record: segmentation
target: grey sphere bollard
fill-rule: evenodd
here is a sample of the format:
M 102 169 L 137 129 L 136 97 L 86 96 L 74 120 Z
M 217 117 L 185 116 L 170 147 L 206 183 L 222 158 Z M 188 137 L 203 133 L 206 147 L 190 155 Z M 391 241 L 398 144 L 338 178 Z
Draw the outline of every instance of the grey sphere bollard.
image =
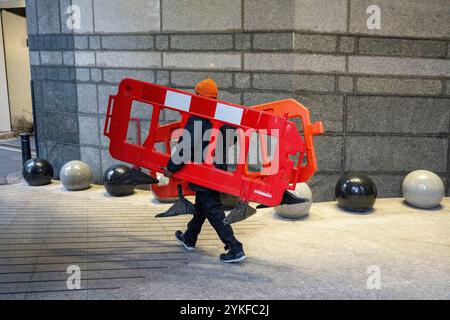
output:
M 406 202 L 411 206 L 423 209 L 430 209 L 438 207 L 444 197 L 444 185 L 440 177 L 431 171 L 423 170 L 417 170 L 408 174 L 403 181 L 402 186 L 403 195 Z
M 306 183 L 297 183 L 295 190 L 288 190 L 296 196 L 300 198 L 306 198 L 310 200 L 304 203 L 292 204 L 288 205 L 284 204 L 275 207 L 276 214 L 283 218 L 290 219 L 302 219 L 309 215 L 309 211 L 312 205 L 313 200 L 312 193 L 309 187 Z
M 61 168 L 60 173 L 60 179 L 63 185 L 67 190 L 71 191 L 75 191 L 84 190 L 90 187 L 93 177 L 92 172 L 89 166 L 85 163 L 81 161 L 75 160 L 67 163 Z

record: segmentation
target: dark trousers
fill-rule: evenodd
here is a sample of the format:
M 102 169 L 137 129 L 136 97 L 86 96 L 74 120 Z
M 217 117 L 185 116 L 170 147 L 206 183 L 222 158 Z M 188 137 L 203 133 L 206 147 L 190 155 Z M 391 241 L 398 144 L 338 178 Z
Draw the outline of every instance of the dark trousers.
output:
M 208 189 L 204 191 L 196 191 L 195 203 L 196 211 L 192 219 L 188 224 L 186 232 L 184 234 L 185 239 L 188 244 L 195 246 L 199 234 L 200 234 L 202 226 L 206 218 L 217 233 L 222 242 L 225 244 L 225 249 L 242 249 L 242 245 L 235 237 L 232 229 L 230 225 L 226 225 L 223 221 L 225 217 L 224 208 L 220 198 L 220 193 L 216 191 Z

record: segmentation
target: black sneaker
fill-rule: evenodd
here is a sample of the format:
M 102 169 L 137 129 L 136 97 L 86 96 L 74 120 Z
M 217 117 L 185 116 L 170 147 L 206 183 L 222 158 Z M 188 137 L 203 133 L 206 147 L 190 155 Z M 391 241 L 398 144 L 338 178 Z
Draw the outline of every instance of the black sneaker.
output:
M 247 258 L 245 255 L 244 251 L 241 249 L 232 249 L 225 253 L 220 255 L 220 261 L 226 263 L 234 263 L 242 261 L 246 259 Z
M 184 237 L 184 236 L 183 232 L 180 231 L 176 231 L 175 234 L 175 236 L 178 242 L 184 246 L 187 250 L 191 251 L 195 250 L 195 247 L 192 246 L 187 243 Z

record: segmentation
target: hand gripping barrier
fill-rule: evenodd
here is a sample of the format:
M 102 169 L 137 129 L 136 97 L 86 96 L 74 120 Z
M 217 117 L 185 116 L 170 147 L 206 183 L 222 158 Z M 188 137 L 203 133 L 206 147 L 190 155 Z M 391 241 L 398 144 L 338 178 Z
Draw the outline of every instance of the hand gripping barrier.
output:
M 189 182 L 222 192 L 240 197 L 245 200 L 272 206 L 279 204 L 286 189 L 294 189 L 297 182 L 306 182 L 317 169 L 313 140 L 313 136 L 323 133 L 323 126 L 321 122 L 311 124 L 308 109 L 294 100 L 284 100 L 252 107 L 245 107 L 204 97 L 178 90 L 132 79 L 124 79 L 120 84 L 116 95 L 110 97 L 104 129 L 104 133 L 110 140 L 109 151 L 113 158 L 141 167 L 149 169 L 152 173 L 163 172 L 170 157 L 171 144 L 180 134 L 178 129 L 183 127 L 190 116 L 196 116 L 210 121 L 213 129 L 210 136 L 210 141 L 205 163 L 188 163 L 179 171 L 175 173 L 168 186 L 157 187 L 163 196 L 168 194 L 174 187 L 174 182 Z M 233 171 L 224 171 L 216 168 L 213 164 L 216 146 L 218 130 L 223 125 L 233 126 L 238 134 L 238 162 Z M 130 122 L 138 120 L 131 115 L 133 102 L 148 104 L 152 111 L 148 114 L 149 128 L 147 136 L 142 144 L 134 144 L 126 140 Z M 159 118 L 167 110 L 178 111 L 182 120 L 167 124 L 159 124 Z M 256 171 L 250 160 L 250 151 L 257 137 L 261 163 Z M 267 156 L 268 140 L 275 142 L 271 156 Z M 303 138 L 300 133 L 294 118 L 298 118 L 303 130 Z M 157 146 L 164 145 L 164 152 Z

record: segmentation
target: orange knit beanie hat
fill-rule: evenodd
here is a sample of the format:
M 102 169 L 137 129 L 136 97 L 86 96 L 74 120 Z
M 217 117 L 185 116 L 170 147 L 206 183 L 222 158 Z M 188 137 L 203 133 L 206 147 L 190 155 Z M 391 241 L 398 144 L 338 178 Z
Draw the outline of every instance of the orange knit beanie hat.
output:
M 215 81 L 211 79 L 207 79 L 198 83 L 195 88 L 195 92 L 200 95 L 203 96 L 211 98 L 217 98 L 218 96 L 218 89 L 217 85 Z

